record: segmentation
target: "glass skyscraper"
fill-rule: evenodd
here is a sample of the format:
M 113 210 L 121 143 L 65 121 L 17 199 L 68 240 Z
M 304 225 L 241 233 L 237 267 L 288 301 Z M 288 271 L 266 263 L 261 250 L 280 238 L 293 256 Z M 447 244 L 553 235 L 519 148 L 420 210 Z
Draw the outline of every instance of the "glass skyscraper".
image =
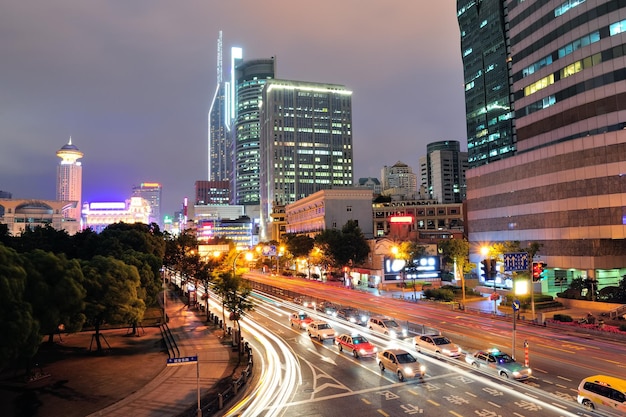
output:
M 503 2 L 479 1 L 458 1 L 458 15 L 463 37 L 473 38 L 472 32 L 480 33 L 491 25 L 500 27 L 510 46 L 508 81 L 515 110 L 516 152 L 504 159 L 470 169 L 466 172 L 468 232 L 469 241 L 476 248 L 496 242 L 519 241 L 523 249 L 534 242 L 541 244 L 540 259 L 548 264 L 547 278 L 540 281 L 542 292 L 555 293 L 577 277 L 597 282 L 596 289 L 617 285 L 626 272 L 626 104 L 626 3 L 622 0 L 559 0 L 537 1 L 508 0 Z M 468 51 L 469 45 L 462 41 L 464 61 L 473 53 L 484 56 L 490 45 Z M 490 9 L 490 3 L 503 5 L 501 14 L 485 19 L 485 8 Z M 479 263 L 481 256 L 474 252 L 470 261 Z M 471 81 L 466 71 L 466 83 Z M 468 103 L 468 112 L 474 107 Z
M 457 0 L 457 15 L 461 36 L 461 47 L 464 72 L 468 158 L 469 167 L 475 167 L 508 157 L 514 154 L 516 149 L 513 120 L 513 113 L 510 99 L 507 38 L 505 28 L 506 2 L 501 0 Z
M 273 58 L 244 61 L 235 68 L 236 95 L 234 135 L 234 178 L 232 190 L 234 198 L 234 204 L 243 205 L 260 205 L 260 187 L 259 168 L 261 163 L 260 150 L 260 131 L 259 118 L 262 90 L 267 81 L 274 78 L 275 70 L 275 62 Z

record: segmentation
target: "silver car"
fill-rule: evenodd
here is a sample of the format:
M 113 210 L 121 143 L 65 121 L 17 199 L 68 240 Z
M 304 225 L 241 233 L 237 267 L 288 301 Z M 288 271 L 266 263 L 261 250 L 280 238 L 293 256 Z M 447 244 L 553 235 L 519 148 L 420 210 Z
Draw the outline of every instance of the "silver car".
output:
M 399 381 L 403 381 L 407 378 L 423 378 L 425 371 L 425 366 L 418 362 L 416 358 L 406 351 L 401 349 L 389 349 L 377 353 L 377 361 L 382 373 L 387 369 L 396 374 Z
M 471 355 L 466 355 L 465 359 L 467 363 L 477 368 L 485 371 L 494 373 L 504 378 L 512 378 L 518 380 L 522 380 L 530 378 L 532 374 L 531 369 L 516 362 L 511 356 L 496 349 L 490 349 L 492 350 L 479 351 Z
M 452 358 L 458 358 L 461 354 L 461 349 L 456 345 L 450 341 L 447 337 L 439 335 L 421 335 L 414 338 L 415 347 L 418 352 L 426 351 L 432 354 L 440 355 Z

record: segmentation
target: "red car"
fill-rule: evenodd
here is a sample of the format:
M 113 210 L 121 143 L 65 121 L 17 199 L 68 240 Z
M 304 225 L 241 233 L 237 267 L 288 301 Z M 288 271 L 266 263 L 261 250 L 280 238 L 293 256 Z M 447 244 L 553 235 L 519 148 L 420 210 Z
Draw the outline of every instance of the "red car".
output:
M 313 319 L 303 312 L 298 312 L 300 313 L 295 313 L 291 314 L 290 319 L 289 318 L 291 327 L 297 326 L 300 329 L 305 329 L 312 321 L 313 323 Z
M 345 349 L 353 354 L 354 358 L 364 357 L 368 357 L 375 356 L 378 349 L 367 340 L 364 336 L 356 334 L 350 335 L 345 334 L 338 336 L 335 340 L 338 345 L 339 352 Z

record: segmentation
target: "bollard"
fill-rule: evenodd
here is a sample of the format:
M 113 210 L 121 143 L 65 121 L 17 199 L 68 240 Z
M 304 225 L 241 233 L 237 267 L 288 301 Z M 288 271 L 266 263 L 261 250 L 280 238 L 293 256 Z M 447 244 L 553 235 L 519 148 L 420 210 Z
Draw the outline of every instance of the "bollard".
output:
M 223 407 L 223 397 L 221 393 L 219 393 L 218 396 L 218 409 L 220 409 L 220 411 Z
M 241 376 L 243 384 L 245 384 L 247 381 L 247 375 L 245 371 L 242 371 L 241 374 Z
M 233 381 L 233 389 L 234 395 L 237 395 L 238 391 L 238 386 L 237 381 Z

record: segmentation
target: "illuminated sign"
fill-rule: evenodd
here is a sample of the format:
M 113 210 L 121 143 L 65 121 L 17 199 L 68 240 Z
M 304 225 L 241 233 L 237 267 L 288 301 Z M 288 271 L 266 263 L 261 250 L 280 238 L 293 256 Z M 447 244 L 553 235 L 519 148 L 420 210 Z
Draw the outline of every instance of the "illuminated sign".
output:
M 417 279 L 436 278 L 440 277 L 440 261 L 438 256 L 424 256 L 413 260 L 412 265 L 406 266 L 406 262 L 404 260 L 400 259 L 385 257 L 383 266 L 384 272 L 384 281 L 396 281 L 403 278 L 409 280 Z M 401 275 L 404 271 L 404 277 Z
M 117 210 L 126 210 L 126 203 L 124 202 L 93 202 L 89 204 L 89 209 L 92 210 L 112 210 L 110 209 Z
M 392 216 L 389 218 L 389 222 L 392 223 L 413 223 L 413 218 L 410 216 Z
M 161 187 L 161 184 L 159 183 L 143 183 L 142 182 L 141 187 Z

